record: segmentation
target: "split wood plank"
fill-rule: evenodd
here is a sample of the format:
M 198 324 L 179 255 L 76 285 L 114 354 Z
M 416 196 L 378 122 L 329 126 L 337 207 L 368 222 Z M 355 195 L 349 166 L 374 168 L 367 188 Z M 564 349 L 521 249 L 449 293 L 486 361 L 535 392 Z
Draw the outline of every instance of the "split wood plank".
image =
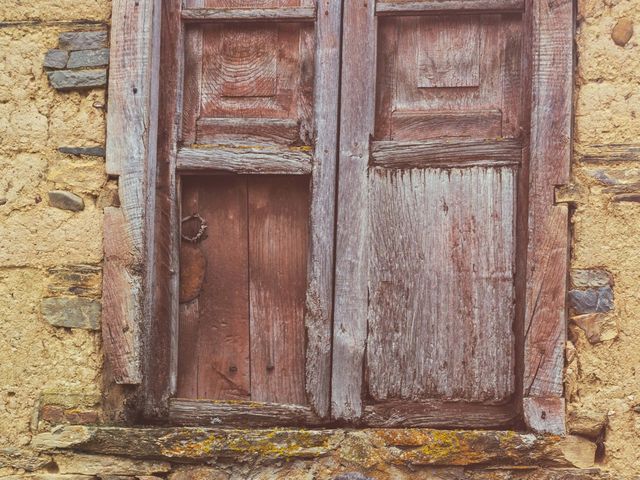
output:
M 305 342 L 304 307 L 306 284 L 309 226 L 309 178 L 286 176 L 257 176 L 248 178 L 249 309 L 250 318 L 251 384 L 251 399 L 255 401 L 288 404 L 306 405 L 305 384 Z M 219 201 L 214 207 L 221 208 Z
M 103 346 L 110 371 L 114 381 L 119 384 L 137 384 L 142 381 L 140 352 L 140 300 L 142 293 L 138 278 L 132 276 L 132 271 L 137 269 L 137 257 L 123 212 L 120 208 L 106 207 L 104 213 L 104 251 L 102 329 Z
M 525 4 L 525 0 L 448 0 L 426 1 L 421 2 L 410 0 L 378 0 L 375 14 L 383 16 L 394 15 L 401 15 L 405 16 L 414 15 L 452 13 L 458 14 L 463 13 L 496 13 L 519 12 L 524 11 Z
M 247 145 L 270 143 L 289 145 L 299 145 L 304 143 L 301 138 L 301 129 L 298 121 L 293 119 L 269 118 L 202 118 L 197 121 L 197 135 L 195 144 L 224 144 L 231 143 Z
M 160 54 L 161 72 L 156 76 L 161 77 L 158 119 L 158 151 L 156 169 L 156 187 L 153 195 L 148 195 L 155 199 L 155 219 L 154 228 L 150 230 L 152 250 L 148 254 L 148 266 L 152 271 L 146 284 L 151 290 L 149 312 L 146 322 L 145 343 L 148 347 L 145 353 L 145 383 L 142 412 L 146 418 L 153 419 L 166 417 L 168 410 L 168 398 L 175 393 L 177 380 L 179 305 L 178 301 L 179 277 L 179 205 L 175 169 L 176 144 L 178 139 L 181 114 L 181 81 L 183 37 L 182 26 L 179 18 L 180 0 L 161 1 L 162 40 Z M 124 68 L 132 68 L 127 64 Z
M 251 426 L 252 428 L 286 426 L 298 427 L 302 425 L 309 426 L 319 426 L 324 423 L 319 417 L 315 415 L 310 407 L 296 405 L 267 403 L 263 402 L 245 402 L 236 401 L 227 403 L 220 401 L 200 401 L 184 399 L 172 399 L 170 405 L 170 413 L 169 417 L 172 424 L 179 425 L 210 425 L 215 424 L 225 427 L 230 427 L 234 426 L 241 427 Z
M 368 254 L 367 250 L 368 200 L 367 172 L 370 154 L 369 150 L 370 138 L 374 130 L 376 69 L 376 35 L 375 2 L 349 2 L 343 5 L 343 50 L 339 163 L 339 185 L 337 211 L 336 256 L 335 297 L 334 316 L 332 391 L 332 416 L 337 419 L 352 420 L 358 419 L 362 414 L 363 361 L 367 330 L 367 305 L 368 301 L 367 280 Z
M 392 115 L 393 140 L 398 141 L 423 140 L 436 138 L 453 137 L 497 138 L 502 136 L 502 112 L 498 110 L 491 110 L 487 111 L 464 111 L 460 112 L 452 111 L 420 112 L 397 112 Z
M 314 7 L 280 7 L 278 8 L 245 8 L 241 9 L 235 8 L 187 8 L 182 11 L 182 18 L 185 22 L 194 23 L 209 23 L 240 22 L 244 23 L 259 22 L 293 22 L 297 23 L 312 22 L 316 21 L 316 12 Z
M 313 153 L 304 149 L 270 148 L 229 148 L 218 147 L 214 148 L 179 148 L 177 156 L 177 168 L 182 171 L 216 171 L 247 174 L 275 174 L 308 175 L 312 170 Z
M 383 167 L 395 167 L 414 168 L 476 166 L 480 165 L 491 166 L 517 165 L 521 161 L 522 151 L 522 142 L 518 139 L 507 139 L 497 140 L 457 138 L 453 139 L 397 142 L 393 141 L 378 141 L 372 142 L 371 151 L 371 160 L 373 165 Z
M 532 111 L 529 200 L 527 275 L 525 314 L 524 374 L 523 383 L 525 405 L 539 403 L 540 399 L 561 398 L 563 394 L 564 347 L 566 338 L 566 287 L 569 251 L 568 205 L 554 205 L 554 186 L 568 183 L 571 155 L 572 121 L 574 11 L 572 1 L 566 0 L 550 3 L 543 0 L 535 0 L 532 8 L 533 22 L 532 95 L 535 100 Z M 525 420 L 529 427 L 538 431 L 560 431 L 559 425 L 564 426 L 564 409 L 553 409 L 543 419 L 530 416 L 538 409 L 525 409 Z

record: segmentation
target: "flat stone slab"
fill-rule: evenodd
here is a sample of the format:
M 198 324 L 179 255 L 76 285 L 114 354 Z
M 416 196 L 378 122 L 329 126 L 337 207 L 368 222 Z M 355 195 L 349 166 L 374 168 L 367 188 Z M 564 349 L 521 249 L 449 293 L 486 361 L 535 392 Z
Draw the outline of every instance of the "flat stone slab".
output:
M 105 48 L 108 46 L 108 36 L 106 31 L 88 31 L 84 32 L 64 32 L 59 35 L 59 48 L 67 50 L 85 50 Z
M 95 50 L 84 50 L 71 52 L 67 65 L 68 69 L 79 68 L 98 67 L 107 66 L 109 62 L 109 49 L 99 49 Z
M 59 426 L 49 433 L 42 433 L 35 436 L 30 446 L 41 451 L 71 450 L 91 453 L 179 461 L 216 461 L 220 459 L 233 462 L 268 463 L 281 460 L 316 459 L 327 456 L 335 457 L 339 462 L 370 469 L 377 465 L 418 466 L 467 466 L 487 464 L 494 465 L 572 468 L 591 468 L 594 463 L 596 446 L 593 442 L 577 436 L 536 435 L 509 431 L 479 431 L 416 429 L 307 430 L 303 429 L 222 429 L 190 427 L 162 428 L 148 428 Z
M 49 80 L 54 89 L 63 91 L 75 89 L 94 88 L 102 87 L 106 86 L 107 80 L 107 74 L 106 69 L 100 69 L 96 70 L 63 70 L 53 71 L 48 73 Z
M 50 205 L 57 208 L 76 212 L 84 209 L 84 202 L 81 197 L 71 192 L 59 190 L 56 190 L 48 192 L 49 202 Z
M 69 54 L 66 50 L 54 49 L 49 51 L 45 54 L 44 65 L 45 68 L 56 69 L 64 69 L 67 65 Z
M 81 297 L 51 297 L 42 299 L 41 308 L 41 312 L 46 321 L 53 326 L 84 329 L 91 330 L 97 330 L 100 328 L 101 304 L 98 300 Z

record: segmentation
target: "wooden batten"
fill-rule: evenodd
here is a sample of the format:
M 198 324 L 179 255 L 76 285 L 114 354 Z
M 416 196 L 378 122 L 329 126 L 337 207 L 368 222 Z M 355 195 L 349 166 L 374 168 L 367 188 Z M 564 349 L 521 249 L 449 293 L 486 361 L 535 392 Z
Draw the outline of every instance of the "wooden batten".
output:
M 424 168 L 430 167 L 449 168 L 455 168 L 477 166 L 489 166 L 494 167 L 519 165 L 523 143 L 518 139 L 491 140 L 477 139 L 447 139 L 449 140 L 413 141 L 400 142 L 392 141 L 378 141 L 372 142 L 371 153 L 371 161 L 373 165 L 381 167 Z
M 404 0 L 383 0 L 377 2 L 376 14 L 381 16 L 404 15 L 444 14 L 449 13 L 501 13 L 520 12 L 524 11 L 525 0 L 445 0 L 416 2 L 412 2 Z
M 244 174 L 292 174 L 303 175 L 311 173 L 313 156 L 312 152 L 302 149 L 274 148 L 218 148 L 179 148 L 177 155 L 177 168 L 181 171 L 206 171 L 213 172 L 217 171 Z
M 218 424 L 226 427 L 237 426 L 267 427 L 282 426 L 319 426 L 324 423 L 309 407 L 279 403 L 247 402 L 236 401 L 232 402 L 177 399 L 171 399 L 170 404 L 170 422 L 179 425 L 213 425 Z
M 185 22 L 194 23 L 227 22 L 234 23 L 241 22 L 245 23 L 256 22 L 294 22 L 298 23 L 309 22 L 314 22 L 316 18 L 316 12 L 314 7 L 281 7 L 279 8 L 247 8 L 243 9 L 229 8 L 191 8 L 183 9 L 182 14 L 182 18 Z
M 528 241 L 524 322 L 524 362 L 523 389 L 525 420 L 530 429 L 540 432 L 564 433 L 563 373 L 566 332 L 566 288 L 569 254 L 568 205 L 554 205 L 554 186 L 569 182 L 572 138 L 573 48 L 574 21 L 573 2 L 565 0 L 551 4 L 542 0 L 534 0 L 532 8 L 532 95 L 533 99 L 530 150 Z

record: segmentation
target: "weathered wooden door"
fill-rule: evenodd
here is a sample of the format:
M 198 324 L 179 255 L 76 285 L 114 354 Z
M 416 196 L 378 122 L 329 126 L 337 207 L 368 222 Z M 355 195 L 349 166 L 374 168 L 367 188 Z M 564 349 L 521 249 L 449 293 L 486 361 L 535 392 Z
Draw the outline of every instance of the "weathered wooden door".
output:
M 379 0 L 375 2 L 344 2 L 342 83 L 337 220 L 336 274 L 332 404 L 334 417 L 379 425 L 440 425 L 493 426 L 510 423 L 516 412 L 510 403 L 515 393 L 515 337 L 517 222 L 517 194 L 524 138 L 523 111 L 523 2 L 517 0 L 418 2 Z

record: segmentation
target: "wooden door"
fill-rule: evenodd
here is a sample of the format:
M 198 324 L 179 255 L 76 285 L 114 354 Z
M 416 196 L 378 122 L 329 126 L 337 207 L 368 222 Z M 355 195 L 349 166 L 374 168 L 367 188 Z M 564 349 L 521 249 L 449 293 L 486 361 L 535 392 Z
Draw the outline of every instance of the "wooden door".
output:
M 522 171 L 526 86 L 523 68 L 523 1 L 418 2 L 380 0 L 345 3 L 337 220 L 336 281 L 332 404 L 334 417 L 374 425 L 394 426 L 409 425 L 483 427 L 508 425 L 518 413 L 512 402 L 516 395 L 516 266 L 519 175 Z
M 166 66 L 165 78 L 176 83 L 166 96 L 175 104 L 175 138 L 161 138 L 174 165 L 179 211 L 179 288 L 177 316 L 176 369 L 170 409 L 171 420 L 182 423 L 216 422 L 264 425 L 318 423 L 329 414 L 330 348 L 333 278 L 334 206 L 337 133 L 340 4 L 327 0 L 174 0 L 165 5 L 163 51 L 171 50 L 174 61 Z

